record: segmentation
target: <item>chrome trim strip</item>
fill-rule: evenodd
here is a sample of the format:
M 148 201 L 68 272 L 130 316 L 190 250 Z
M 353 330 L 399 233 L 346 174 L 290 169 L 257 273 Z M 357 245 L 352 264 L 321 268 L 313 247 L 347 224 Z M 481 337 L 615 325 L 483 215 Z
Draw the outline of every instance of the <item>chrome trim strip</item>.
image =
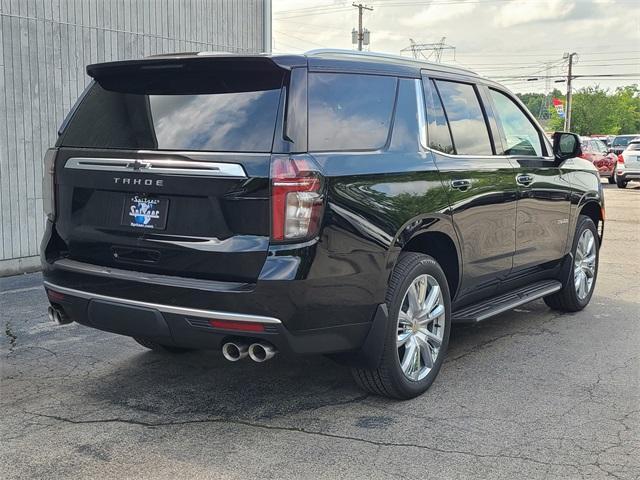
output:
M 551 157 L 547 157 L 529 156 L 531 157 L 512 155 L 479 155 L 453 154 L 449 154 L 433 149 L 430 147 L 426 147 L 426 149 L 434 153 L 454 159 L 467 159 L 490 160 L 492 159 L 497 160 L 514 160 L 521 159 L 525 158 L 534 160 L 539 159 L 547 161 L 554 161 L 555 159 L 552 155 Z
M 418 121 L 419 129 L 420 143 L 423 148 L 427 148 L 428 146 L 427 130 L 426 125 L 426 114 L 424 93 L 421 79 L 415 79 L 414 82 L 416 96 L 417 108 Z
M 67 160 L 65 168 L 72 169 L 138 173 L 164 174 L 198 176 L 246 178 L 246 173 L 242 165 L 235 163 L 227 163 L 203 161 L 196 161 L 173 159 L 148 159 L 116 158 L 72 157 Z
M 62 270 L 128 281 L 160 285 L 172 287 L 193 289 L 212 292 L 226 292 L 230 293 L 251 291 L 253 287 L 250 283 L 228 282 L 222 282 L 218 281 L 187 278 L 176 276 L 162 275 L 131 270 L 127 270 L 90 264 L 69 259 L 60 259 L 53 263 L 54 268 L 58 268 Z
M 99 300 L 139 307 L 155 309 L 161 312 L 166 313 L 195 317 L 234 321 L 247 322 L 254 322 L 268 324 L 281 324 L 280 320 L 276 318 L 247 314 L 243 314 L 197 309 L 160 304 L 113 297 L 59 286 L 45 280 L 44 284 L 45 288 L 64 294 L 90 300 Z

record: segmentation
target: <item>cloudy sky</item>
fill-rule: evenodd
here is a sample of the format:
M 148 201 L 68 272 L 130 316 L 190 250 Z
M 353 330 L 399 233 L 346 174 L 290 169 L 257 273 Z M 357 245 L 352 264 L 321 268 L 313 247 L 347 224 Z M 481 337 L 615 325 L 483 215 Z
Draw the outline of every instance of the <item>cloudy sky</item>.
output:
M 566 89 L 565 83 L 554 83 L 555 78 L 547 80 L 539 76 L 566 74 L 566 61 L 561 60 L 565 51 L 579 53 L 574 72 L 579 75 L 628 74 L 629 78 L 595 78 L 574 80 L 576 88 L 596 84 L 611 88 L 622 85 L 640 82 L 640 0 L 371 0 L 365 3 L 373 7 L 373 11 L 364 11 L 364 26 L 371 31 L 371 50 L 397 54 L 413 40 L 418 43 L 435 43 L 445 36 L 447 44 L 457 47 L 454 51 L 443 51 L 442 62 L 463 66 L 500 81 L 516 92 L 534 91 L 543 92 L 547 88 Z M 351 5 L 353 1 L 337 0 L 273 0 L 273 26 L 274 52 L 301 52 L 311 49 L 325 47 L 352 49 L 350 30 L 357 25 L 357 9 Z M 528 82 L 526 77 L 539 79 Z

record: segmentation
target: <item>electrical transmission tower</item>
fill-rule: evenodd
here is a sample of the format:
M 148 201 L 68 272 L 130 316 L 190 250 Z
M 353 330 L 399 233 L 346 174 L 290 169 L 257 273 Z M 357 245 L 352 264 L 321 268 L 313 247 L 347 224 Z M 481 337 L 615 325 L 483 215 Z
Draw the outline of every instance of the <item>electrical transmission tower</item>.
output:
M 455 51 L 456 47 L 445 43 L 446 37 L 442 37 L 440 41 L 435 43 L 419 43 L 410 38 L 410 45 L 404 48 L 399 52 L 402 54 L 410 51 L 414 59 L 422 58 L 440 63 L 442 59 L 443 50 L 452 50 L 454 55 L 454 61 L 455 59 Z
M 541 103 L 539 112 L 538 117 L 539 120 L 550 120 L 550 112 L 552 96 L 551 87 L 551 82 L 550 71 L 555 63 L 553 62 L 546 62 L 544 67 L 545 77 L 545 95 Z

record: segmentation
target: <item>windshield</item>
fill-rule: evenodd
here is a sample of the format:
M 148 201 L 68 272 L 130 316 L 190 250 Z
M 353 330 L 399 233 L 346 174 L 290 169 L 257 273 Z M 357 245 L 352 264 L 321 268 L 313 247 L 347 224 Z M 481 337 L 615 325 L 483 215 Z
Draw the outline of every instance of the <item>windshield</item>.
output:
M 59 141 L 59 146 L 116 149 L 143 149 L 254 152 L 271 152 L 282 83 L 282 75 L 253 75 L 247 71 L 239 73 L 230 72 L 218 73 L 201 72 L 174 74 L 156 74 L 152 76 L 136 77 L 122 75 L 121 79 L 112 77 L 93 85 L 80 104 Z

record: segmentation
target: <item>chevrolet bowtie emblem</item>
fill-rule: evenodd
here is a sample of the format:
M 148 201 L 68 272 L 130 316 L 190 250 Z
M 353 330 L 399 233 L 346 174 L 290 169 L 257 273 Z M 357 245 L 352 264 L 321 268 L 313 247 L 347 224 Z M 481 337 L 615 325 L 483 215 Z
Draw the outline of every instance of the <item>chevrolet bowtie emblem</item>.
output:
M 134 162 L 130 163 L 128 163 L 126 167 L 129 168 L 133 169 L 134 171 L 138 171 L 144 169 L 150 168 L 151 164 L 147 162 L 142 162 L 139 160 L 135 160 Z

